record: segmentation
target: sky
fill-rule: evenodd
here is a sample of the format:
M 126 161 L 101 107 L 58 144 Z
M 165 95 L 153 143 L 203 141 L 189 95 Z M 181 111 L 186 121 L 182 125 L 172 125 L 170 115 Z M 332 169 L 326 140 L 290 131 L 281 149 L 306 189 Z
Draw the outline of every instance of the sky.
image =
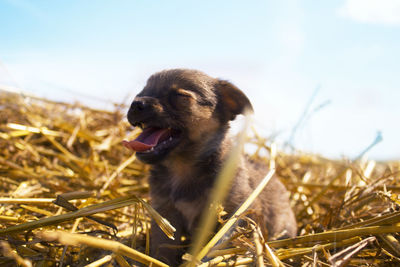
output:
M 273 138 L 281 145 L 288 141 L 297 149 L 333 158 L 354 158 L 373 142 L 379 131 L 384 139 L 368 152 L 368 157 L 377 160 L 400 159 L 400 0 L 353 0 L 321 1 L 301 0 L 265 1 L 207 0 L 200 1 L 168 0 L 138 1 L 132 0 L 100 1 L 0 0 L 0 88 L 16 88 L 39 96 L 61 101 L 78 101 L 88 105 L 106 109 L 112 108 L 112 103 L 129 103 L 145 84 L 147 79 L 152 73 L 168 68 L 190 68 L 202 70 L 211 76 L 229 80 L 246 93 L 255 108 L 255 125 L 262 135 Z M 291 139 L 293 130 L 302 118 L 305 110 L 309 111 Z

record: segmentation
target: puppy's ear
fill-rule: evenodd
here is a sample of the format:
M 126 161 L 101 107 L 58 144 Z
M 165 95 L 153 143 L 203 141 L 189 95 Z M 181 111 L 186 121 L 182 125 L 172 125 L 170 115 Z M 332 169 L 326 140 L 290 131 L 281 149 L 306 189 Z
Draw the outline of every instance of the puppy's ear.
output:
M 218 91 L 219 96 L 217 109 L 222 118 L 223 121 L 227 121 L 235 119 L 238 114 L 242 114 L 246 112 L 253 112 L 252 106 L 249 100 L 243 92 L 230 82 L 222 80 L 218 80 L 218 82 L 216 86 Z

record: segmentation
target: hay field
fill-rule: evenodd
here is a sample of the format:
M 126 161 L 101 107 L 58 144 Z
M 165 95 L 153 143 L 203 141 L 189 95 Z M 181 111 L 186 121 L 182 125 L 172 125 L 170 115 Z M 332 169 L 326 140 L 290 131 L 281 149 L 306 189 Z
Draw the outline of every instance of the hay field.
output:
M 0 90 L 0 266 L 131 266 L 138 262 L 154 266 L 166 265 L 148 256 L 150 221 L 155 219 L 166 234 L 173 235 L 173 227 L 156 213 L 148 203 L 148 184 L 146 178 L 148 167 L 135 160 L 135 156 L 121 145 L 122 140 L 131 138 L 138 133 L 124 119 L 126 107 L 116 106 L 113 112 L 93 109 L 76 104 L 59 103 Z M 400 181 L 400 161 L 382 162 L 363 160 L 329 160 L 316 155 L 297 153 L 288 155 L 275 150 L 271 142 L 251 132 L 245 142 L 257 145 L 256 153 L 252 156 L 275 166 L 276 171 L 291 193 L 291 200 L 298 220 L 299 234 L 298 238 L 266 242 L 264 229 L 250 220 L 246 228 L 239 228 L 229 242 L 221 243 L 207 254 L 208 262 L 195 264 L 205 266 L 398 266 L 400 262 L 400 246 L 398 233 L 400 229 Z M 194 255 L 185 255 L 185 259 L 191 259 Z

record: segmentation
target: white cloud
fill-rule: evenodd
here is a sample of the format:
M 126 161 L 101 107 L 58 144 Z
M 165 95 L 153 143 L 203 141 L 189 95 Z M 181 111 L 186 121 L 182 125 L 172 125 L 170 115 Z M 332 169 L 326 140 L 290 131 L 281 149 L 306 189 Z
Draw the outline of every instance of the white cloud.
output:
M 339 14 L 345 17 L 347 17 L 359 22 L 366 23 L 380 24 L 389 25 L 400 25 L 400 0 L 346 0 L 343 6 L 339 10 Z

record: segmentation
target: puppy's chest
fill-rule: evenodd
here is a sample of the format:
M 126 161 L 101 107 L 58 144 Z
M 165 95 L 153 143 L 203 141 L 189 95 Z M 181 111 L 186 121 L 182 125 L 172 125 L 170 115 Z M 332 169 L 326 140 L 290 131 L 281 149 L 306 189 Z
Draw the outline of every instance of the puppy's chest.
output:
M 177 210 L 182 214 L 185 219 L 185 224 L 189 230 L 193 228 L 199 219 L 205 205 L 208 200 L 208 196 L 211 188 L 212 188 L 215 177 L 207 175 L 192 172 L 188 172 L 185 174 L 179 173 L 179 175 L 170 171 L 168 174 L 163 176 L 164 179 L 153 179 L 152 188 L 156 187 L 160 188 L 165 197 L 167 197 Z M 158 182 L 155 185 L 154 182 Z
M 174 204 L 176 209 L 182 214 L 186 221 L 186 226 L 189 231 L 193 231 L 196 226 L 196 224 L 199 220 L 202 212 L 206 203 L 207 199 L 206 197 L 202 198 L 196 199 L 192 201 L 176 201 Z
M 189 230 L 192 230 L 196 223 L 199 219 L 208 198 L 208 193 L 212 185 L 208 183 L 206 177 L 197 177 L 190 175 L 187 177 L 171 177 L 171 182 L 170 186 L 171 190 L 170 196 L 169 196 L 176 209 L 182 214 L 186 221 L 186 225 Z

